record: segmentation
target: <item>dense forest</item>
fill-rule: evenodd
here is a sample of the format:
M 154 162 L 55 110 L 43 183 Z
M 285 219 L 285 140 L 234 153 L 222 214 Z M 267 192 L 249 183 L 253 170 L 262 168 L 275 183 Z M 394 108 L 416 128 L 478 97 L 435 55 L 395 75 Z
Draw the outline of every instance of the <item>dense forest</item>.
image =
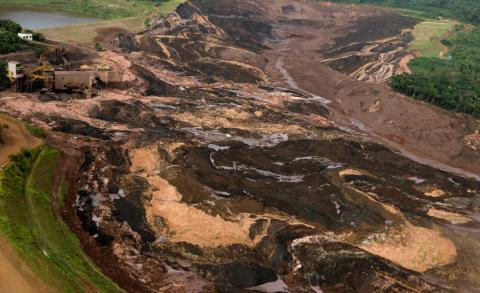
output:
M 341 2 L 356 3 L 380 5 L 409 9 L 423 12 L 427 17 L 442 17 L 458 19 L 467 22 L 474 24 L 480 24 L 480 0 L 330 0 L 333 2 Z
M 443 42 L 449 45 L 450 49 L 448 58 L 444 59 L 419 57 L 408 63 L 413 73 L 394 76 L 390 81 L 390 86 L 397 91 L 413 97 L 419 99 L 429 102 L 447 109 L 470 114 L 480 119 L 480 29 L 478 28 L 470 32 L 461 33 Z

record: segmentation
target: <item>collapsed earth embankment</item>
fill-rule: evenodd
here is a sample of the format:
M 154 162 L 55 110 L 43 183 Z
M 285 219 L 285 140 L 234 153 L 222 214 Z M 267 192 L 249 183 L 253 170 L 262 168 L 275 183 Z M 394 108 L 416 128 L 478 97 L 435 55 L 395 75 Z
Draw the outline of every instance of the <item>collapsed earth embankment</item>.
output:
M 36 94 L 3 94 L 0 105 L 15 115 L 47 127 L 52 143 L 75 154 L 75 187 L 67 200 L 65 217 L 88 252 L 105 273 L 128 291 L 193 292 L 241 292 L 251 290 L 266 292 L 307 292 L 370 291 L 427 292 L 477 288 L 480 272 L 475 260 L 479 257 L 478 229 L 479 183 L 469 175 L 479 175 L 479 153 L 466 139 L 477 127 L 475 121 L 454 115 L 394 93 L 382 86 L 360 81 L 346 74 L 368 67 L 362 74 L 374 79 L 398 65 L 404 53 L 397 45 L 408 42 L 408 31 L 417 21 L 380 9 L 304 1 L 191 1 L 179 6 L 176 12 L 153 23 L 150 29 L 136 35 L 119 34 L 104 45 L 112 50 L 90 56 L 93 62 L 108 64 L 121 73 L 121 83 L 104 88 L 92 99 L 39 100 Z M 357 60 L 343 73 L 339 55 Z

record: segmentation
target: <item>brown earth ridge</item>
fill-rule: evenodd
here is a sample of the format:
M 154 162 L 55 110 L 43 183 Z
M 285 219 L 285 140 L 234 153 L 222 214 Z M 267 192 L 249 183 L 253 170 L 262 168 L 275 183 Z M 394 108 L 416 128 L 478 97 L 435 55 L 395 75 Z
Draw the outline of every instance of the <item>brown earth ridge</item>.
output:
M 0 95 L 1 110 L 48 129 L 47 141 L 64 151 L 72 191 L 62 216 L 81 239 L 85 249 L 102 270 L 129 292 L 471 292 L 480 286 L 480 240 L 479 235 L 480 182 L 480 155 L 478 149 L 478 122 L 466 116 L 454 114 L 394 93 L 385 86 L 385 80 L 402 66 L 416 21 L 384 9 L 301 0 L 189 0 L 170 15 L 153 23 L 149 29 L 135 35 L 120 33 L 102 41 L 108 52 L 71 55 L 73 65 L 76 58 L 107 64 L 121 74 L 119 82 L 102 88 L 97 96 L 87 100 L 63 93 L 42 95 L 4 92 Z

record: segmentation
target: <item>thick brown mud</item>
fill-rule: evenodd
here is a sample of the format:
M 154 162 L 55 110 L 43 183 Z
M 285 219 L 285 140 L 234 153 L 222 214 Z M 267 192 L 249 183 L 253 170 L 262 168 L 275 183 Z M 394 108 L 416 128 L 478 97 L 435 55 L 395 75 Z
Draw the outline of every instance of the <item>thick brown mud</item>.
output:
M 93 99 L 41 100 L 34 94 L 2 93 L 1 108 L 50 130 L 48 139 L 71 155 L 69 178 L 72 188 L 63 216 L 80 237 L 87 252 L 109 276 L 130 292 L 431 292 L 467 291 L 479 287 L 478 246 L 480 184 L 469 175 L 478 175 L 479 157 L 476 147 L 476 122 L 466 117 L 454 115 L 398 95 L 375 83 L 395 70 L 405 53 L 403 49 L 411 38 L 408 30 L 416 21 L 382 9 L 305 1 L 193 1 L 179 6 L 177 12 L 155 22 L 150 29 L 134 36 L 121 32 L 109 41 L 113 51 L 95 54 L 89 62 L 102 62 L 121 72 L 118 83 L 103 88 Z M 82 60 L 87 54 L 72 55 L 72 62 Z

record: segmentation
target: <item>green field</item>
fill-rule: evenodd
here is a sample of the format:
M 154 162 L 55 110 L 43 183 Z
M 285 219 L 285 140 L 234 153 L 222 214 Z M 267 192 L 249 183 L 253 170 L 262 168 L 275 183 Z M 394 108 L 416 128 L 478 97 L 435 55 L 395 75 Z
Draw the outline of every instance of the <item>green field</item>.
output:
M 446 55 L 446 51 L 448 48 L 442 44 L 441 40 L 448 38 L 455 30 L 457 23 L 453 21 L 449 20 L 425 20 L 415 26 L 413 32 L 414 40 L 411 45 L 410 49 L 416 52 L 420 53 L 421 56 L 426 57 L 442 57 L 442 55 Z
M 78 238 L 71 232 L 63 221 L 52 210 L 52 200 L 56 200 L 59 207 L 63 206 L 63 192 L 69 189 L 63 180 L 60 186 L 54 187 L 54 179 L 60 160 L 60 152 L 50 147 L 44 146 L 34 150 L 26 150 L 12 158 L 10 163 L 0 173 L 0 232 L 19 253 L 33 271 L 49 286 L 56 289 L 60 292 L 91 292 L 94 287 L 99 292 L 122 292 L 115 284 L 102 274 L 83 252 Z
M 130 17 L 132 18 L 127 18 L 115 20 L 102 21 L 98 22 L 67 26 L 40 30 L 37 31 L 45 35 L 47 39 L 62 42 L 83 44 L 94 43 L 96 39 L 100 37 L 102 30 L 117 29 L 122 29 L 131 32 L 140 31 L 144 26 L 145 17 Z

